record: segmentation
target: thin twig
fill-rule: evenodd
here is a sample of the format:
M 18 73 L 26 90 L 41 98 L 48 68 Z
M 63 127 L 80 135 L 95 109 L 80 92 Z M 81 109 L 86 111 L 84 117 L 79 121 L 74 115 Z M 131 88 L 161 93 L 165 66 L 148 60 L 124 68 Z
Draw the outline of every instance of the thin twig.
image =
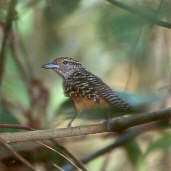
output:
M 10 32 L 12 27 L 12 22 L 14 18 L 15 11 L 15 7 L 17 0 L 11 0 L 10 4 L 9 2 L 9 7 L 7 17 L 5 26 L 2 40 L 2 44 L 0 52 L 0 87 L 2 83 L 2 79 L 4 71 L 5 57 L 6 56 L 5 52 L 7 44 L 7 42 L 9 35 Z
M 82 171 L 87 171 L 87 170 L 84 166 L 84 165 L 80 160 L 75 157 L 77 156 L 74 156 L 71 152 L 67 151 L 69 150 L 67 149 L 56 141 L 57 140 L 51 139 L 52 142 L 57 146 L 62 149 L 65 153 L 66 154 L 72 159 L 73 159 L 73 160 L 77 165 L 81 170 L 82 168 Z
M 165 120 L 171 118 L 171 107 L 165 109 L 153 112 L 144 113 L 130 116 L 128 117 L 124 117 L 113 120 L 106 122 L 98 124 L 94 124 L 86 126 L 81 126 L 69 128 L 58 128 L 43 130 L 32 131 L 26 132 L 6 133 L 1 134 L 0 137 L 4 139 L 7 143 L 17 142 L 28 141 L 33 141 L 50 139 L 55 138 L 62 138 L 78 136 L 93 134 L 108 132 L 120 132 L 125 130 L 126 129 L 139 125 L 149 123 L 154 121 Z
M 132 13 L 149 21 L 153 24 L 154 24 L 170 29 L 171 27 L 171 23 L 162 21 L 158 19 L 157 19 L 155 15 L 151 15 L 142 11 L 142 10 L 135 8 L 134 8 L 123 3 L 117 0 L 106 0 L 112 4 L 117 6 Z
M 77 165 L 74 164 L 71 160 L 66 157 L 65 156 L 65 155 L 60 152 L 59 152 L 56 150 L 52 148 L 48 145 L 41 142 L 38 142 L 38 144 L 39 144 L 54 152 L 58 154 L 58 155 L 62 157 L 68 162 L 72 165 L 72 168 L 74 165 L 74 169 L 75 167 L 78 171 L 79 169 L 77 166 Z
M 5 128 L 18 129 L 31 130 L 35 130 L 27 126 L 24 126 L 16 124 L 0 124 L 0 128 Z
M 57 171 L 66 171 L 60 167 L 55 163 L 52 163 L 53 166 L 57 169 L 59 170 Z
M 15 157 L 16 155 L 17 160 L 18 159 L 28 167 L 33 170 L 35 170 L 32 164 L 25 159 L 17 152 L 7 143 L 1 138 L 0 139 L 0 143 L 6 147 L 10 152 L 11 150 L 11 152 Z

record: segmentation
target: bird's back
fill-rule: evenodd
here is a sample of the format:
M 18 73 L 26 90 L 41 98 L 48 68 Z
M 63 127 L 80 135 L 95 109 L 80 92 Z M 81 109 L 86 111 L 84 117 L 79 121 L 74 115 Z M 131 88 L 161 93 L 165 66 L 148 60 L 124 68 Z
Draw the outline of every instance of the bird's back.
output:
M 115 109 L 116 111 L 127 112 L 132 110 L 132 107 L 124 100 L 116 94 L 115 93 L 112 89 L 99 78 L 95 75 L 83 69 L 83 70 L 73 73 L 64 83 L 65 94 L 73 99 L 74 103 L 82 103 L 84 108 L 90 108 L 94 106 L 94 107 L 98 105 L 103 106 L 109 106 Z

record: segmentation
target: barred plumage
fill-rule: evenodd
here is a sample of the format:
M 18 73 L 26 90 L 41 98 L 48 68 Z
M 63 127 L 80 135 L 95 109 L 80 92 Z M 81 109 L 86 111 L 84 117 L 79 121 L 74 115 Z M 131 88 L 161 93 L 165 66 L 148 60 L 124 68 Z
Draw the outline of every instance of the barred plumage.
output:
M 127 112 L 132 110 L 132 106 L 127 103 L 129 102 L 127 102 L 117 95 L 116 95 L 114 91 L 97 76 L 89 72 L 76 60 L 72 58 L 68 57 L 61 57 L 56 59 L 55 59 L 53 63 L 50 63 L 46 65 L 43 66 L 46 68 L 50 68 L 56 71 L 59 75 L 63 77 L 64 81 L 64 89 L 66 96 L 70 97 L 74 102 L 77 110 L 78 111 L 82 110 L 82 108 L 91 107 L 98 105 L 102 105 L 104 104 L 110 106 L 116 110 L 116 111 Z
M 80 71 L 77 71 L 69 76 L 64 82 L 64 86 L 65 94 L 70 97 L 74 96 L 75 95 L 84 97 L 97 103 L 99 102 L 99 98 L 103 98 L 109 105 L 119 111 L 128 111 L 132 109 L 132 107 L 125 101 L 114 93 L 114 91 L 108 86 L 99 78 L 93 74 L 87 71 L 82 69 L 80 73 Z M 75 92 L 75 94 L 72 94 L 71 96 L 70 92 Z M 67 88 L 70 87 L 69 89 Z

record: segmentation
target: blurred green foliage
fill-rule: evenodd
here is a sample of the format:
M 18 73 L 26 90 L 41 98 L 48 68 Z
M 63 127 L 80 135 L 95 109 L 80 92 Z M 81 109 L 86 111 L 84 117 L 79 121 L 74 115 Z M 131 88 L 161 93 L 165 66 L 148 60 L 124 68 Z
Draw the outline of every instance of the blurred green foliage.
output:
M 75 10 L 78 8 L 80 0 L 66 1 L 68 0 L 59 0 L 57 1 L 50 1 L 48 5 L 44 8 L 43 17 L 43 30 L 45 38 L 44 41 L 46 42 L 45 51 L 49 55 L 53 54 L 52 51 L 53 53 L 52 49 L 60 48 L 60 44 L 62 40 L 61 36 L 59 33 L 58 35 L 57 26 L 61 24 L 61 22 Z
M 141 19 L 137 16 L 129 13 L 120 9 L 113 9 L 115 8 L 109 6 L 103 9 L 99 10 L 99 14 L 97 22 L 97 32 L 99 36 L 97 37 L 101 38 L 103 43 L 108 50 L 114 50 L 120 48 L 128 47 L 127 51 L 125 51 L 125 54 L 129 54 L 129 50 L 133 48 L 130 45 L 136 46 L 135 45 L 139 36 L 140 32 L 144 26 L 145 26 L 149 23 L 145 20 Z M 142 45 L 145 46 L 145 44 Z M 132 56 L 127 56 L 130 57 Z
M 170 92 L 168 91 L 170 84 L 170 70 L 171 66 L 170 57 L 170 45 L 171 41 L 170 30 L 163 28 L 151 23 L 143 18 L 112 5 L 104 1 L 92 0 L 44 0 L 28 1 L 18 0 L 16 8 L 16 16 L 6 50 L 6 60 L 2 88 L 2 98 L 7 103 L 2 103 L 1 108 L 0 123 L 13 124 L 18 123 L 40 129 L 67 125 L 64 115 L 71 112 L 74 113 L 73 107 L 70 102 L 66 102 L 66 98 L 63 93 L 61 78 L 54 73 L 45 71 L 41 69 L 41 65 L 50 61 L 59 56 L 72 56 L 79 60 L 86 68 L 100 77 L 113 88 L 122 91 L 128 91 L 140 94 L 146 92 L 149 97 L 147 101 L 153 99 L 153 94 L 158 93 L 163 97 L 166 93 L 167 97 L 154 109 L 170 106 Z M 171 170 L 169 153 L 171 153 L 170 142 L 170 130 L 163 130 L 154 132 L 148 132 L 132 141 L 123 148 L 125 150 L 114 150 L 110 156 L 107 171 L 120 170 L 127 168 L 127 170 L 137 169 L 142 170 Z M 149 1 L 144 0 L 135 2 L 131 0 L 122 2 L 157 17 L 161 20 L 166 21 L 171 15 L 171 3 L 168 1 L 153 0 Z M 78 156 L 82 157 L 94 151 L 107 145 L 109 141 L 113 141 L 113 137 L 108 139 L 100 136 L 93 139 L 74 140 L 66 144 L 70 150 Z M 0 3 L 0 43 L 2 43 L 4 23 L 6 18 L 9 1 L 2 0 Z M 88 164 L 89 171 L 102 168 L 105 155 L 99 159 L 95 160 Z M 93 121 L 83 120 L 80 117 L 75 123 L 79 125 L 85 125 Z M 23 81 L 21 68 L 26 72 L 25 81 Z M 64 160 L 56 159 L 60 166 L 65 163 Z M 54 157 L 52 153 L 52 157 L 46 158 L 49 162 L 54 161 Z M 164 165 L 165 162 L 164 157 L 166 157 L 168 163 Z M 159 160 L 162 167 L 158 167 Z M 154 151 L 160 152 L 155 155 Z M 14 48 L 10 45 L 12 41 Z M 156 157 L 158 160 L 151 160 Z

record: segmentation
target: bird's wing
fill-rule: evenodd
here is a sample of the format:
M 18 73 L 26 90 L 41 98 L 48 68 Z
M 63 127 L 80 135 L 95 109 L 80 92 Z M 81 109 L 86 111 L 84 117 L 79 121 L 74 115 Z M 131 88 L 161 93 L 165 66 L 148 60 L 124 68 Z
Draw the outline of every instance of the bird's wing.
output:
M 92 74 L 91 73 L 91 77 L 90 75 L 87 82 L 89 82 L 89 86 L 94 88 L 94 91 L 102 98 L 112 107 L 116 110 L 119 111 L 125 111 L 123 112 L 131 111 L 132 109 L 132 107 L 128 102 L 118 95 L 106 84 L 99 78 L 96 76 Z

